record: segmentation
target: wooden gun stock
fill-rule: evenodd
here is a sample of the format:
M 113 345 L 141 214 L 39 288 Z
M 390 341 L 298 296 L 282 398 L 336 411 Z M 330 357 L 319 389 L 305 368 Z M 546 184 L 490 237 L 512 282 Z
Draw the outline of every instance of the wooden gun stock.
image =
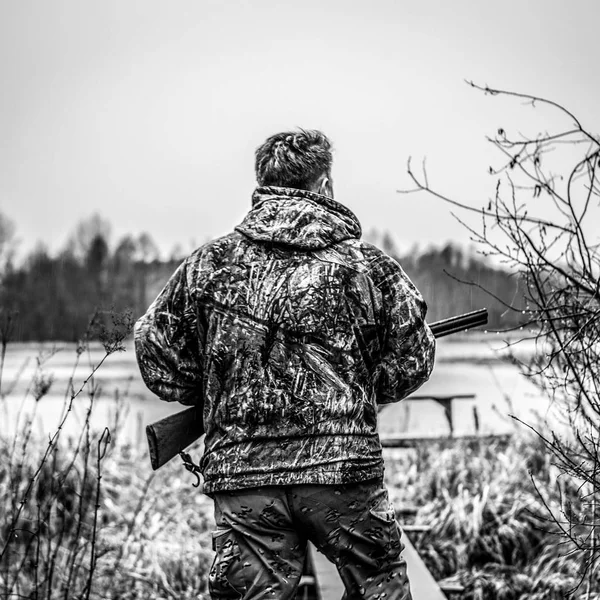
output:
M 193 406 L 184 410 L 168 416 L 156 422 L 146 426 L 146 432 L 152 469 L 156 470 L 165 464 L 201 437 L 204 432 L 201 414 Z
M 165 464 L 198 439 L 204 432 L 202 415 L 197 412 L 195 407 L 191 407 L 164 418 L 147 426 L 146 431 L 152 468 L 156 470 Z M 436 338 L 467 330 L 488 323 L 488 312 L 486 308 L 432 323 L 430 327 Z

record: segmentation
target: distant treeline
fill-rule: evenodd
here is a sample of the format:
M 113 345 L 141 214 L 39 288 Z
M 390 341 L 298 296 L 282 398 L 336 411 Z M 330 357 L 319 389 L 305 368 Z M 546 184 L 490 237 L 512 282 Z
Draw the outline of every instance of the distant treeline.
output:
M 157 246 L 149 234 L 125 235 L 110 248 L 110 223 L 96 215 L 80 223 L 60 252 L 53 254 L 41 244 L 16 266 L 9 248 L 14 245 L 14 226 L 0 212 L 0 334 L 6 333 L 8 320 L 10 320 L 10 338 L 15 341 L 46 341 L 51 340 L 78 341 L 87 333 L 96 338 L 104 325 L 110 326 L 113 314 L 131 311 L 133 319 L 142 314 L 157 291 L 180 261 L 177 250 L 169 261 L 159 260 Z
M 7 262 L 3 268 L 0 291 L 0 315 L 5 326 L 7 316 L 12 316 L 11 338 L 15 341 L 44 341 L 49 340 L 78 341 L 90 328 L 90 320 L 95 313 L 98 322 L 110 320 L 111 311 L 121 312 L 130 309 L 134 320 L 142 314 L 183 258 L 183 254 L 159 261 L 156 246 L 146 233 L 138 237 L 124 236 L 112 250 L 99 220 L 93 227 L 80 228 L 79 233 L 63 251 L 53 256 L 43 247 L 35 249 L 18 268 Z M 429 304 L 428 320 L 432 321 L 483 307 L 490 310 L 490 328 L 503 328 L 516 324 L 517 315 L 482 290 L 487 289 L 507 303 L 518 303 L 523 296 L 516 277 L 453 245 L 398 255 L 392 244 L 384 239 L 383 248 L 397 258 Z M 458 282 L 470 281 L 473 285 Z
M 474 256 L 460 248 L 449 244 L 442 248 L 436 248 L 397 257 L 406 272 L 423 295 L 428 305 L 427 320 L 431 322 L 480 308 L 489 308 L 489 328 L 497 330 L 517 326 L 521 320 L 519 310 L 512 310 L 507 306 L 522 307 L 525 293 L 525 288 L 519 275 L 492 265 L 478 256 Z

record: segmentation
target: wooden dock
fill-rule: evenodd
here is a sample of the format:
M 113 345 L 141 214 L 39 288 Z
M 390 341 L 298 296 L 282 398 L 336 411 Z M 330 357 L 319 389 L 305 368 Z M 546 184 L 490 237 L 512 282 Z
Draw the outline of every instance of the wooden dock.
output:
M 411 540 L 412 536 L 428 531 L 430 528 L 426 525 L 402 525 L 404 549 L 402 555 L 406 562 L 413 600 L 447 600 L 449 595 L 460 595 L 463 590 L 462 586 L 454 582 L 436 581 L 419 555 Z M 309 542 L 307 567 L 308 573 L 303 576 L 297 600 L 340 600 L 344 593 L 344 586 L 334 565 Z M 457 442 L 461 441 L 474 442 L 497 440 L 510 441 L 510 434 L 495 434 L 491 435 L 451 436 L 422 437 L 398 435 L 381 438 L 382 445 L 388 448 L 409 447 L 430 441 L 440 441 Z M 397 515 L 414 515 L 419 510 L 416 506 L 396 508 Z
M 433 577 L 405 532 L 402 538 L 404 549 L 402 555 L 406 562 L 413 600 L 448 600 L 443 590 Z M 313 597 L 319 600 L 341 600 L 345 590 L 336 568 L 323 554 L 317 551 L 313 544 L 309 544 L 308 556 L 310 561 L 312 574 L 304 580 L 303 584 L 314 586 L 316 593 Z M 301 590 L 297 597 L 302 600 Z M 312 597 L 305 593 L 306 598 Z M 452 591 L 459 591 L 457 588 Z
M 410 396 L 406 399 L 415 401 L 432 400 L 442 406 L 448 425 L 447 435 L 421 436 L 402 434 L 385 435 L 380 437 L 382 446 L 386 448 L 411 448 L 424 443 L 446 442 L 451 443 L 459 442 L 474 443 L 497 441 L 509 442 L 511 434 L 479 434 L 479 424 L 476 410 L 474 407 L 475 428 L 476 434 L 455 436 L 452 405 L 455 400 L 475 400 L 475 393 L 463 394 L 437 394 L 433 395 L 417 394 Z M 416 525 L 402 525 L 404 549 L 402 555 L 405 561 L 413 600 L 446 600 L 451 594 L 454 599 L 456 594 L 461 595 L 463 587 L 455 582 L 436 581 L 413 544 L 410 538 L 429 530 L 428 525 Z M 296 600 L 339 600 L 344 594 L 344 586 L 334 565 L 309 542 L 306 572 L 301 581 L 301 586 Z M 396 508 L 397 515 L 415 515 L 419 507 L 405 507 Z M 384 410 L 386 405 L 382 405 L 379 410 Z
M 406 562 L 413 600 L 447 600 L 446 594 L 461 594 L 463 587 L 455 583 L 437 582 L 429 571 L 413 544 L 410 538 L 430 530 L 430 526 L 422 525 L 402 525 L 403 534 L 402 539 L 404 547 L 402 555 Z M 344 586 L 335 566 L 309 542 L 307 564 L 296 599 L 301 600 L 340 600 L 344 593 Z M 419 507 L 404 505 L 396 508 L 397 515 L 415 515 Z

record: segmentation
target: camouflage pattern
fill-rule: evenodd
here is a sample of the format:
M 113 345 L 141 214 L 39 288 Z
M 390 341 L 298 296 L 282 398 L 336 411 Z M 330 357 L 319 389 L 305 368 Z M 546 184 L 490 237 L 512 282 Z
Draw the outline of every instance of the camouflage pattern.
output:
M 381 479 L 346 485 L 302 485 L 221 492 L 214 494 L 216 530 L 213 534 L 213 548 L 216 554 L 209 576 L 210 595 L 214 599 L 270 599 L 285 600 L 293 598 L 302 573 L 309 540 L 336 565 L 346 589 L 344 600 L 366 598 L 370 599 L 407 600 L 411 599 L 405 561 L 402 557 L 401 531 Z
M 135 328 L 137 361 L 146 385 L 162 399 L 202 407 L 206 434 L 202 468 L 206 493 L 270 485 L 351 483 L 379 476 L 383 473 L 382 449 L 377 431 L 377 404 L 399 401 L 426 381 L 433 367 L 435 340 L 425 320 L 426 304 L 397 262 L 375 247 L 360 240 L 361 228 L 352 211 L 328 197 L 297 189 L 262 187 L 254 192 L 252 210 L 234 232 L 200 247 L 183 262 Z

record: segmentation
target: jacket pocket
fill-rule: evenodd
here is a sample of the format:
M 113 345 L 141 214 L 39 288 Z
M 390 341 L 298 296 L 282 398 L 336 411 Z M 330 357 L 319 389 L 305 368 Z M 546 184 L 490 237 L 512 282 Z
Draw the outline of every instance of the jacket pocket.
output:
M 389 502 L 387 507 L 378 507 L 374 509 L 370 509 L 370 532 L 376 548 L 373 552 L 372 557 L 376 559 L 380 564 L 379 566 L 383 567 L 383 563 L 397 559 L 404 547 L 401 541 L 401 530 L 396 518 L 394 508 Z
M 216 554 L 209 573 L 209 586 L 211 598 L 221 598 L 225 599 L 242 598 L 245 587 L 241 570 L 240 549 L 233 529 L 228 528 L 213 530 L 212 537 L 212 547 Z

